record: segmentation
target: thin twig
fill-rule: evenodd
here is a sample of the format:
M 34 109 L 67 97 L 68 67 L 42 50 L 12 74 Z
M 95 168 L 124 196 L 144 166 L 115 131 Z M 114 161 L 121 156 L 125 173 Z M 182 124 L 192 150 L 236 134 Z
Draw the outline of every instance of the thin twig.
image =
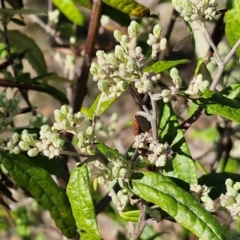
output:
M 204 22 L 202 22 L 202 25 L 199 25 L 199 28 L 202 32 L 206 38 L 208 42 L 212 48 L 215 54 L 218 61 L 218 64 L 222 64 L 222 59 L 218 51 L 216 46 L 208 32 L 206 28 L 206 26 Z
M 220 58 L 220 60 L 218 63 L 218 69 L 209 88 L 209 89 L 213 91 L 216 87 L 221 77 L 226 65 L 231 58 L 234 54 L 237 49 L 240 45 L 240 39 L 239 39 L 224 59 L 222 60 L 217 51 L 218 58 Z M 184 132 L 200 117 L 202 112 L 204 108 L 200 106 L 199 106 L 192 116 L 186 120 L 181 124 L 181 127 Z M 215 49 L 216 49 L 215 42 L 214 44 L 212 40 L 210 45 L 216 54 Z M 211 39 L 211 37 L 210 37 L 206 39 Z M 205 31 L 207 32 L 206 28 Z M 210 35 L 208 34 L 207 34 L 208 36 Z
M 236 51 L 237 49 L 240 45 L 240 37 L 239 39 L 235 44 L 228 54 L 227 55 L 222 62 L 222 63 L 219 67 L 211 84 L 210 89 L 210 90 L 214 90 L 216 87 L 225 68 L 225 67 Z
M 40 18 L 35 15 L 29 15 L 29 17 L 32 21 L 36 23 L 43 28 L 46 32 L 50 34 L 58 44 L 63 45 L 64 43 L 60 37 L 56 35 L 56 31 L 49 26 L 49 25 L 44 23 Z
M 151 122 L 151 127 L 154 141 L 157 141 L 158 139 L 157 124 L 158 126 L 157 119 L 158 121 L 157 116 L 158 112 L 157 105 L 156 101 L 153 99 L 153 95 L 150 93 L 149 92 L 149 96 L 151 100 L 152 110 L 151 118 L 149 119 L 151 119 L 150 124 Z
M 132 240 L 139 240 L 142 232 L 146 224 L 146 213 L 143 205 L 141 202 L 140 207 L 140 214 L 137 225 L 132 234 L 131 239 Z

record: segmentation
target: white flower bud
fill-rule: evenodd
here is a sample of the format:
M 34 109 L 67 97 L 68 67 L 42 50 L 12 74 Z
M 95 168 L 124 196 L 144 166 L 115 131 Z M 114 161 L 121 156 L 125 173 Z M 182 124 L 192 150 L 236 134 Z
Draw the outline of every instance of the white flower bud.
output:
M 155 38 L 160 38 L 161 31 L 161 27 L 160 24 L 156 24 L 153 29 L 153 34 Z
M 113 33 L 115 39 L 119 42 L 121 41 L 122 34 L 119 30 L 115 30 Z

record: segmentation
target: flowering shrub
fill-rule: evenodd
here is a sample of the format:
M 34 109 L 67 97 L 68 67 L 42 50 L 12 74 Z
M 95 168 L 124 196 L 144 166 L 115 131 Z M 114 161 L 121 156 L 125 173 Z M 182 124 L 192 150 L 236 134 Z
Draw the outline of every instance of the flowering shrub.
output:
M 217 220 L 212 213 L 217 214 L 221 211 L 226 211 L 233 220 L 238 219 L 240 212 L 239 188 L 240 178 L 238 173 L 227 173 L 226 168 L 232 146 L 229 132 L 237 132 L 232 123 L 240 123 L 239 106 L 239 83 L 223 82 L 222 77 L 229 69 L 238 71 L 239 57 L 240 33 L 232 19 L 237 11 L 240 15 L 240 6 L 237 0 L 226 15 L 226 31 L 231 47 L 225 55 L 221 54 L 217 46 L 219 41 L 211 37 L 206 26 L 206 21 L 213 21 L 218 13 L 218 2 L 214 0 L 172 0 L 175 15 L 177 11 L 188 23 L 194 22 L 209 42 L 211 49 L 212 57 L 198 60 L 193 77 L 188 81 L 181 76 L 178 65 L 189 63 L 188 59 L 166 60 L 160 58 L 169 47 L 169 36 L 163 36 L 160 24 L 156 19 L 143 47 L 140 43 L 143 31 L 144 20 L 129 20 L 128 14 L 140 17 L 149 15 L 149 9 L 134 1 L 123 1 L 123 7 L 110 1 L 103 1 L 102 11 L 106 11 L 114 19 L 122 22 L 110 13 L 109 8 L 120 14 L 129 24 L 126 32 L 118 30 L 113 31 L 115 45 L 111 52 L 96 50 L 96 58 L 92 62 L 94 42 L 101 14 L 101 1 L 97 1 L 91 6 L 84 1 L 80 1 L 84 7 L 93 8 L 92 17 L 80 76 L 75 76 L 76 56 L 68 55 L 64 56 L 56 55 L 55 59 L 62 63 L 65 77 L 52 76 L 67 83 L 76 80 L 76 89 L 73 103 L 63 92 L 40 79 L 49 77 L 42 53 L 33 40 L 18 32 L 7 31 L 8 24 L 15 14 L 40 13 L 34 10 L 17 8 L 7 9 L 2 2 L 2 14 L 7 18 L 2 21 L 3 29 L 3 39 L 1 55 L 5 60 L 2 74 L 5 79 L 0 79 L 1 86 L 18 88 L 28 107 L 24 109 L 20 107 L 20 100 L 16 96 L 8 97 L 5 90 L 0 94 L 1 148 L 1 165 L 4 170 L 1 176 L 9 175 L 21 188 L 27 189 L 34 199 L 47 210 L 64 236 L 71 238 L 79 233 L 82 239 L 101 239 L 95 214 L 103 211 L 112 200 L 120 217 L 127 222 L 133 222 L 133 229 L 129 234 L 131 239 L 140 239 L 142 232 L 147 225 L 164 220 L 174 220 L 200 239 L 232 239 L 230 227 Z M 209 172 L 191 154 L 188 143 L 185 138 L 185 133 L 199 118 L 203 111 L 210 115 L 219 115 L 226 123 L 220 146 L 225 147 L 224 143 L 228 141 L 227 153 L 222 152 Z M 136 111 L 133 126 L 134 140 L 124 153 L 107 144 L 108 138 L 116 140 L 118 132 L 116 128 L 118 119 L 115 113 L 110 120 L 110 125 L 106 126 L 99 118 L 126 92 L 130 92 L 141 110 Z M 28 98 L 28 89 L 47 93 L 60 101 L 62 106 L 54 111 L 55 120 L 51 123 L 48 118 L 37 112 Z M 86 92 L 88 71 L 100 92 L 91 106 L 86 110 L 81 109 Z M 193 103 L 198 107 L 189 118 L 181 120 L 173 108 L 173 103 L 181 99 Z M 70 20 L 79 25 L 83 24 L 82 15 L 72 2 L 65 5 L 75 14 L 75 18 L 66 11 L 63 1 L 52 1 Z M 48 29 L 58 43 L 62 41 L 56 32 L 61 12 L 57 9 L 48 13 Z M 28 126 L 18 129 L 14 127 L 14 116 L 27 112 L 32 113 Z M 25 54 L 38 76 L 32 79 L 29 74 L 23 72 L 21 61 Z M 93 191 L 97 191 L 100 184 L 108 193 L 98 205 L 93 200 Z M 33 47 L 33 53 L 28 55 L 28 49 L 21 49 L 13 37 L 17 34 Z M 67 162 L 70 156 L 77 162 L 75 167 L 71 172 L 60 160 Z M 65 179 L 65 192 L 56 184 L 51 175 Z M 72 49 L 77 42 L 76 37 L 70 30 L 69 43 Z M 192 33 L 178 44 L 178 51 L 185 45 Z M 208 61 L 216 67 L 214 72 L 207 66 Z M 238 31 L 239 35 L 237 40 L 231 29 Z M 168 75 L 168 85 L 163 81 L 164 75 Z M 14 52 L 13 47 L 18 48 L 20 52 Z M 7 197 L 12 199 L 12 195 L 8 192 Z M 11 66 L 12 72 L 5 68 Z M 215 90 L 218 85 L 222 90 Z M 203 171 L 201 176 L 197 169 Z

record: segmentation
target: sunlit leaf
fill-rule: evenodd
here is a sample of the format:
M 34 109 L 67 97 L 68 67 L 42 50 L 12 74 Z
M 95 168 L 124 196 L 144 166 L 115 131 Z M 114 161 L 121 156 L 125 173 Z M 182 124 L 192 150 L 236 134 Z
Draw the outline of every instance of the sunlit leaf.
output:
M 155 63 L 148 67 L 144 68 L 144 72 L 153 72 L 157 74 L 158 73 L 162 72 L 178 65 L 181 64 L 189 63 L 190 61 L 191 60 L 183 59 L 182 60 L 168 61 L 160 61 Z
M 81 167 L 77 167 L 72 171 L 67 188 L 67 193 L 72 209 L 74 218 L 82 240 L 101 240 L 98 230 L 95 211 L 90 191 L 89 173 L 86 164 Z
M 61 12 L 70 20 L 74 23 L 75 23 L 80 26 L 83 26 L 84 24 L 84 17 L 80 10 L 75 5 L 73 0 L 52 0 L 52 1 L 56 7 L 58 7 Z
M 129 185 L 130 190 L 136 195 L 148 202 L 150 202 L 158 206 L 167 213 L 174 218 L 177 222 L 200 238 L 202 239 L 221 240 L 225 240 L 226 238 L 224 231 L 217 219 L 202 207 L 199 201 L 189 193 L 184 190 L 177 185 L 169 178 L 158 173 L 150 172 L 143 172 L 141 173 L 137 173 L 133 175 Z
M 226 12 L 225 16 L 226 22 L 226 26 L 225 30 L 227 38 L 231 46 L 232 46 L 239 40 L 240 32 L 240 27 L 239 29 L 240 23 L 240 17 L 239 19 L 240 13 L 240 1 L 236 0 L 235 0 L 233 6 L 233 8 Z M 240 49 L 239 46 L 236 52 L 239 58 L 240 56 Z

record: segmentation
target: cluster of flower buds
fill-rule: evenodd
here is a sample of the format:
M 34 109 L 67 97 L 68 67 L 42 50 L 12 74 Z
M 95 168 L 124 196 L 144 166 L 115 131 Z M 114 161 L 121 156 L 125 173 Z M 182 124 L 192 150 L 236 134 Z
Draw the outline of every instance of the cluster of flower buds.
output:
M 190 189 L 195 197 L 200 200 L 201 200 L 205 209 L 211 212 L 213 212 L 217 210 L 222 207 L 228 210 L 230 214 L 233 219 L 237 219 L 240 215 L 240 192 L 239 194 L 240 186 L 240 182 L 232 183 L 234 182 L 230 179 L 226 179 L 225 183 L 227 192 L 225 194 L 221 194 L 219 198 L 215 200 L 212 200 L 209 196 L 210 188 L 204 185 L 203 186 L 195 184 L 190 185 Z
M 78 128 L 85 118 L 80 112 L 74 114 L 69 111 L 68 107 L 63 105 L 60 110 L 55 110 L 54 113 L 56 121 L 51 128 L 47 123 L 41 127 L 40 132 L 40 136 L 38 140 L 37 134 L 32 134 L 25 130 L 21 133 L 23 134 L 14 133 L 8 141 L 4 148 L 4 140 L 0 141 L 2 148 L 8 150 L 12 153 L 18 153 L 21 151 L 27 151 L 27 154 L 32 157 L 37 155 L 37 154 L 41 153 L 51 159 L 60 155 L 64 144 L 64 142 L 60 135 L 60 132 L 68 132 L 74 134 L 77 138 L 78 142 L 78 146 L 81 150 L 89 152 L 95 147 L 96 143 L 96 137 L 92 127 L 88 127 L 85 132 L 79 132 Z M 41 116 L 38 117 L 41 119 Z
M 80 149 L 82 153 L 87 153 L 91 154 L 95 149 L 97 141 L 94 131 L 93 127 L 88 127 L 85 132 L 80 132 L 77 134 L 78 144 L 77 144 Z
M 149 150 L 152 152 L 149 154 L 148 155 L 148 159 L 152 165 L 154 165 L 157 167 L 164 167 L 166 164 L 167 160 L 171 160 L 172 158 L 172 151 L 168 143 L 164 143 L 164 144 L 154 141 L 152 141 L 149 146 Z
M 182 82 L 182 80 L 177 69 L 176 68 L 172 68 L 170 71 L 170 77 L 171 77 L 174 84 L 175 85 L 171 86 L 167 89 L 163 89 L 158 93 L 154 93 L 152 97 L 155 101 L 156 100 L 162 99 L 165 103 L 170 102 L 173 98 L 174 97 L 178 94 L 180 86 L 181 86 Z
M 185 92 L 186 94 L 191 95 L 198 95 L 205 91 L 209 86 L 209 82 L 208 81 L 203 79 L 203 75 L 202 74 L 198 74 L 197 76 L 193 78 L 193 79 L 190 83 L 190 84 L 188 88 Z
M 169 145 L 166 143 L 163 144 L 153 140 L 153 139 L 150 133 L 149 132 L 145 132 L 144 133 L 140 133 L 140 134 L 135 136 L 135 139 L 133 145 L 134 148 L 145 149 L 147 150 L 147 158 L 150 162 L 151 164 L 156 166 L 159 167 L 164 167 L 166 164 L 167 160 L 170 160 L 172 157 L 172 151 Z
M 13 117 L 18 114 L 19 114 L 21 110 L 19 106 L 18 107 L 19 101 L 20 100 L 16 97 L 14 97 L 10 99 L 8 99 L 5 92 L 1 92 L 0 95 L 0 129 L 2 129 L 13 121 Z
M 234 220 L 238 218 L 240 215 L 240 192 L 239 194 L 240 186 L 240 182 L 232 183 L 234 182 L 230 179 L 227 179 L 225 182 L 226 187 L 227 191 L 225 194 L 221 194 L 220 198 L 220 202 L 221 206 L 227 209 Z
M 216 13 L 216 9 L 218 2 L 217 0 L 173 0 L 172 3 L 173 7 L 179 12 L 184 19 L 185 21 L 189 21 L 190 22 L 198 20 L 202 21 L 206 21 L 208 19 L 212 20 L 212 17 L 214 17 Z
M 51 159 L 60 155 L 60 150 L 62 149 L 64 142 L 61 138 L 59 133 L 55 130 L 54 132 L 49 125 L 44 125 L 41 127 L 40 134 L 40 138 L 38 141 L 37 136 L 38 135 L 34 134 L 28 133 L 28 130 L 24 130 L 21 135 L 21 138 L 18 144 L 22 151 L 27 151 L 27 154 L 31 157 L 37 156 L 39 152 Z
M 90 70 L 93 76 L 93 80 L 98 82 L 98 87 L 100 91 L 104 93 L 109 97 L 117 97 L 129 87 L 130 82 L 135 82 L 135 86 L 139 93 L 145 93 L 149 91 L 153 90 L 153 86 L 151 76 L 147 73 L 143 73 L 142 68 L 144 61 L 144 57 L 142 53 L 142 48 L 137 45 L 137 39 L 139 32 L 139 27 L 137 21 L 132 21 L 128 29 L 128 35 L 123 34 L 117 30 L 114 33 L 114 38 L 121 44 L 116 46 L 114 52 L 108 54 L 103 51 L 97 51 L 96 55 L 97 59 L 97 62 L 92 62 Z M 166 40 L 160 38 L 161 28 L 158 23 L 154 28 L 153 32 L 150 36 L 148 42 L 152 47 L 154 58 L 158 52 L 164 49 L 166 44 Z
M 34 115 L 30 118 L 29 122 L 29 126 L 32 127 L 40 127 L 45 124 L 47 124 L 49 120 L 48 117 L 42 115 L 44 114 L 41 113 L 36 114 L 38 115 Z
M 124 188 L 122 189 L 121 190 L 117 192 L 117 194 L 113 191 L 112 190 L 109 194 L 110 197 L 111 195 L 112 201 L 115 205 L 118 211 L 121 212 L 124 210 L 129 200 L 128 192 L 126 188 L 125 190 Z
M 56 121 L 53 125 L 53 129 L 55 129 L 59 131 L 64 131 L 76 134 L 76 130 L 83 121 L 84 121 L 85 117 L 85 116 L 80 113 L 82 112 L 78 112 L 74 114 L 70 112 L 68 107 L 64 105 L 60 108 L 62 109 L 56 109 L 54 112 L 55 119 Z
M 152 52 L 151 56 L 154 60 L 157 56 L 157 53 L 165 49 L 166 47 L 167 42 L 166 38 L 161 38 L 161 30 L 162 30 L 160 25 L 158 24 L 156 24 L 153 29 L 153 33 L 150 33 L 147 41 L 148 42 L 146 43 L 152 47 Z
M 218 207 L 217 203 L 214 202 L 209 196 L 210 188 L 204 185 L 203 186 L 196 184 L 191 184 L 190 187 L 190 189 L 193 194 L 197 199 L 202 201 L 204 207 L 207 211 L 212 212 L 216 211 Z
M 1 139 L 1 143 L 3 143 L 2 146 L 3 149 L 7 150 L 11 153 L 15 154 L 19 154 L 21 151 L 21 149 L 18 144 L 21 139 L 21 135 L 17 133 L 13 133 L 11 137 L 7 140 L 7 144 L 3 139 Z

